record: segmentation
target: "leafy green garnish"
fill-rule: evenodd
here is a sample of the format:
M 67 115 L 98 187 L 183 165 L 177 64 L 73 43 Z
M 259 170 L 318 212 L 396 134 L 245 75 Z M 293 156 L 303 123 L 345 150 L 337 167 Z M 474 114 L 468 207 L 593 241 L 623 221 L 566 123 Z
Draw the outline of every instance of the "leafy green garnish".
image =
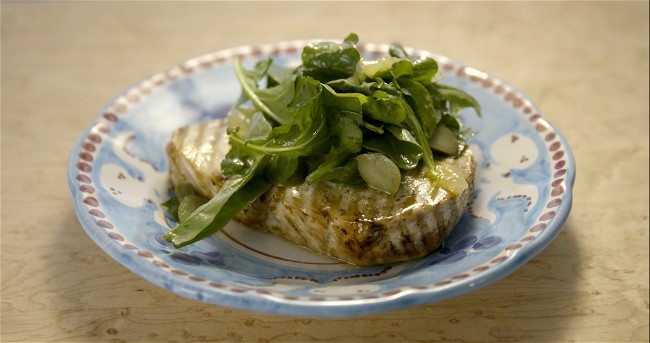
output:
M 263 178 L 255 175 L 263 158 L 257 158 L 248 166 L 243 174 L 233 174 L 226 181 L 219 192 L 211 199 L 199 207 L 183 221 L 165 235 L 164 238 L 178 247 L 196 242 L 216 232 L 224 226 L 238 213 L 270 188 L 271 184 Z
M 177 187 L 176 196 L 164 204 L 180 224 L 164 236 L 177 247 L 193 243 L 217 231 L 273 185 L 283 186 L 302 183 L 333 182 L 345 187 L 370 187 L 393 194 L 399 189 L 402 173 L 422 164 L 431 180 L 452 193 L 462 191 L 466 185 L 456 171 L 436 164 L 434 156 L 449 154 L 453 157 L 461 153 L 465 146 L 467 129 L 456 119 L 462 108 L 473 108 L 480 116 L 480 107 L 476 100 L 464 91 L 437 83 L 442 77 L 436 61 L 429 57 L 412 58 L 400 44 L 390 45 L 387 56 L 366 60 L 357 48 L 358 36 L 353 33 L 340 42 L 318 42 L 307 45 L 302 52 L 302 64 L 295 68 L 276 65 L 271 58 L 257 62 L 251 69 L 246 69 L 237 58 L 234 62 L 235 72 L 243 93 L 228 116 L 231 149 L 222 162 L 221 169 L 227 179 L 213 199 L 204 199 L 182 187 Z
M 322 82 L 326 82 L 330 80 L 343 79 L 349 77 L 355 73 L 357 65 L 361 58 L 361 56 L 355 45 L 358 41 L 356 34 L 350 34 L 342 43 L 330 42 L 318 42 L 308 45 L 303 49 L 301 73 L 307 76 L 310 76 Z
M 395 126 L 391 125 L 386 127 L 390 134 L 380 135 L 369 133 L 364 141 L 364 148 L 371 151 L 382 152 L 393 160 L 401 170 L 411 170 L 417 166 L 423 155 L 423 150 L 420 144 L 415 139 L 409 130 L 401 126 Z

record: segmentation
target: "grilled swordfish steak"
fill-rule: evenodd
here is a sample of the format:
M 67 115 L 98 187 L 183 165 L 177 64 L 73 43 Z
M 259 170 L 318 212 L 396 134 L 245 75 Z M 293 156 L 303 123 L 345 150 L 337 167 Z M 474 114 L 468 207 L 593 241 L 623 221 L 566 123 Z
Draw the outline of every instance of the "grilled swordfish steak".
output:
M 288 187 L 273 186 L 259 198 L 236 216 L 236 220 L 250 227 L 278 235 L 296 244 L 359 266 L 386 264 L 414 259 L 425 256 L 439 247 L 460 219 L 465 211 L 472 193 L 475 171 L 473 155 L 468 148 L 459 157 L 442 159 L 436 162 L 454 167 L 467 180 L 468 188 L 455 196 L 436 186 L 425 176 L 425 167 L 418 167 L 404 174 L 399 190 L 396 194 L 389 194 L 370 188 L 360 189 L 347 187 L 328 182 L 306 183 Z M 170 176 L 174 184 L 190 183 L 200 195 L 210 198 L 216 194 L 225 180 L 220 167 L 221 161 L 229 150 L 226 121 L 221 119 L 205 123 L 194 124 L 177 129 L 172 135 L 167 147 L 170 160 Z

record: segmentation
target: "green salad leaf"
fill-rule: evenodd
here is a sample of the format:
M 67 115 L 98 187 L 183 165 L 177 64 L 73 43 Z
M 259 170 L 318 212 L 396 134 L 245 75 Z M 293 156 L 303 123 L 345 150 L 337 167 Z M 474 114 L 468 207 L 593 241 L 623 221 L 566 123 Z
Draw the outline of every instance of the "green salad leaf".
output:
M 386 127 L 387 131 L 391 134 L 382 135 L 369 133 L 363 144 L 364 148 L 370 151 L 380 152 L 391 158 L 401 170 L 410 170 L 417 167 L 423 155 L 423 150 L 420 144 L 415 139 L 409 130 L 401 126 L 390 125 Z
M 355 45 L 358 41 L 356 34 L 350 34 L 342 43 L 330 42 L 318 42 L 308 45 L 303 49 L 301 73 L 307 76 L 310 76 L 322 82 L 338 79 L 347 78 L 355 73 L 357 64 L 361 60 L 361 55 Z
M 216 232 L 224 226 L 238 213 L 270 188 L 271 184 L 263 178 L 256 175 L 257 169 L 264 159 L 260 156 L 250 161 L 242 174 L 232 174 L 226 181 L 219 192 L 211 199 L 200 206 L 184 220 L 179 217 L 180 223 L 163 237 L 178 247 L 196 242 Z
M 459 89 L 438 83 L 443 78 L 437 63 L 432 57 L 411 57 L 405 48 L 396 43 L 390 46 L 385 57 L 365 58 L 356 46 L 360 39 L 353 32 L 340 42 L 315 42 L 304 47 L 301 57 L 302 64 L 294 68 L 274 64 L 271 58 L 261 60 L 247 70 L 238 58 L 234 60 L 235 74 L 242 88 L 241 96 L 228 115 L 228 132 L 231 148 L 220 165 L 226 179 L 219 192 L 211 199 L 202 198 L 185 185 L 176 185 L 176 195 L 163 204 L 179 224 L 165 235 L 166 240 L 179 247 L 198 241 L 222 228 L 238 213 L 274 185 L 283 186 L 303 183 L 330 182 L 346 187 L 364 188 L 369 187 L 391 194 L 398 192 L 403 172 L 422 166 L 431 181 L 453 193 L 461 192 L 467 185 L 454 169 L 436 163 L 435 158 L 449 156 L 454 157 L 462 153 L 472 132 L 461 124 L 457 117 L 463 108 L 471 108 L 480 116 L 480 106 L 472 96 Z

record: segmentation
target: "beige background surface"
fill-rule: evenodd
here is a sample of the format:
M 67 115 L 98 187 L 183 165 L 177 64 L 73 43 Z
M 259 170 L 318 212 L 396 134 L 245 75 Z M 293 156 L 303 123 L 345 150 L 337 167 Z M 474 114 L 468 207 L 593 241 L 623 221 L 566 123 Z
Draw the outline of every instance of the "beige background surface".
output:
M 15 2 L 1 1 L 2 75 L 1 333 L 1 342 L 162 341 L 340 341 L 344 342 L 467 341 L 648 341 L 648 2 L 416 2 L 285 2 Z M 511 82 L 534 99 L 546 118 L 566 135 L 575 153 L 578 170 L 573 211 L 563 231 L 548 248 L 506 279 L 470 294 L 431 305 L 354 319 L 326 320 L 267 315 L 219 307 L 182 298 L 152 285 L 114 261 L 88 239 L 76 218 L 66 182 L 67 162 L 73 144 L 106 103 L 126 86 L 196 55 L 231 46 L 303 38 L 341 38 L 353 30 L 366 42 L 396 42 L 445 54 Z

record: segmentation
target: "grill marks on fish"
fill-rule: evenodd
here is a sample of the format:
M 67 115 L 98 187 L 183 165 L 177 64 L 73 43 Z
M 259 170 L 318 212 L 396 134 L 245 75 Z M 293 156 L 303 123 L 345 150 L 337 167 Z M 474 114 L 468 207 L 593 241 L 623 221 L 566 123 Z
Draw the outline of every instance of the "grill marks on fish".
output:
M 170 176 L 173 184 L 191 183 L 200 195 L 210 198 L 216 194 L 226 180 L 221 171 L 221 161 L 229 149 L 228 140 L 224 121 L 212 121 L 207 123 L 190 125 L 177 129 L 172 135 L 170 142 L 167 147 L 167 152 L 170 159 Z
M 427 255 L 439 247 L 460 219 L 466 208 L 473 190 L 474 159 L 469 148 L 456 159 L 444 159 L 436 162 L 449 164 L 458 169 L 470 186 L 456 197 L 432 184 L 425 174 L 424 168 L 416 168 L 405 173 L 399 191 L 391 195 L 370 188 L 354 189 L 327 182 L 322 182 L 285 187 L 274 186 L 253 203 L 238 214 L 234 219 L 251 227 L 278 235 L 294 243 L 357 265 L 377 265 L 414 259 Z M 225 180 L 220 168 L 220 162 L 229 150 L 225 119 L 206 123 L 189 125 L 174 132 L 168 146 L 172 183 L 190 182 L 203 196 L 213 197 Z

